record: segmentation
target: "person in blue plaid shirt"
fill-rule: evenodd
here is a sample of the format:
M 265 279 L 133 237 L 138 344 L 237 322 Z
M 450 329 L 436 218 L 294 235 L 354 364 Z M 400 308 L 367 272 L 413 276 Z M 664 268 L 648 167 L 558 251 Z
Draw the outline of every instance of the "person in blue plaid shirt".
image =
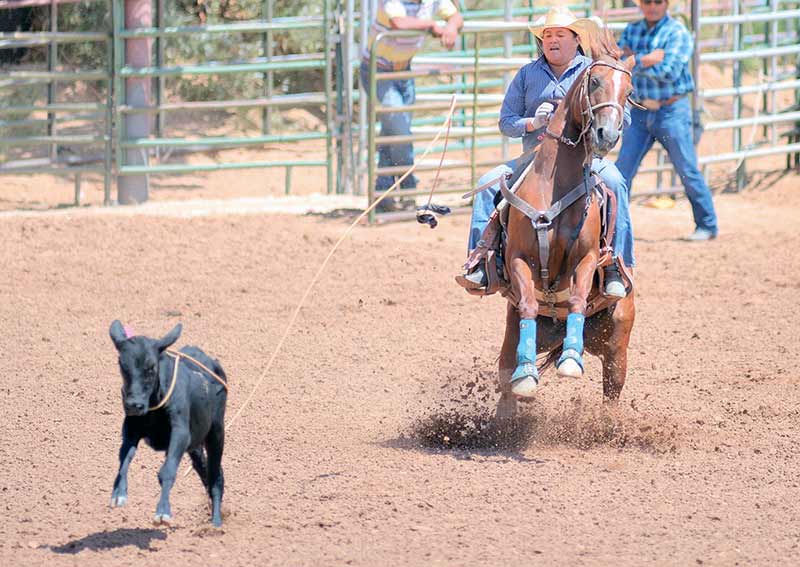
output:
M 694 83 L 689 70 L 689 64 L 694 47 L 692 38 L 685 26 L 668 14 L 669 0 L 640 0 L 639 4 L 644 18 L 627 25 L 618 44 L 626 55 L 634 55 L 636 62 L 633 72 L 634 98 L 644 109 L 632 109 L 632 125 L 625 130 L 621 147 L 616 165 L 630 188 L 643 158 L 657 139 L 661 143 L 680 177 L 691 205 L 696 229 L 686 239 L 692 241 L 704 241 L 716 238 L 718 233 L 717 218 L 710 190 L 698 168 L 696 149 L 694 145 L 692 113 L 687 95 L 694 90 Z

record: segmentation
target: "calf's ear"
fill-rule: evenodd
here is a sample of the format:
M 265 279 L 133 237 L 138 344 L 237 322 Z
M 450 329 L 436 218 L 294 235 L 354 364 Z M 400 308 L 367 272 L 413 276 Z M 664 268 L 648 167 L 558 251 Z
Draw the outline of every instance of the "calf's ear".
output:
M 182 331 L 182 325 L 179 323 L 168 333 L 163 337 L 156 342 L 156 346 L 159 351 L 163 351 L 174 343 L 179 337 Z
M 123 326 L 119 320 L 114 320 L 111 324 L 109 331 L 110 336 L 117 350 L 120 350 L 121 346 L 127 338 L 125 331 Z

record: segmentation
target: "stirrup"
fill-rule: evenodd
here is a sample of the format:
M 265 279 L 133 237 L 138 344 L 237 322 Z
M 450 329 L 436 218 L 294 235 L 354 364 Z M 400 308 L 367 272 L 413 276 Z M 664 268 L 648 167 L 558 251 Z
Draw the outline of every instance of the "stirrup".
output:
M 488 286 L 488 275 L 485 266 L 485 262 L 482 262 L 477 265 L 473 271 L 462 275 L 456 276 L 456 282 L 467 290 L 473 289 L 473 290 L 485 288 Z
M 604 295 L 611 297 L 624 298 L 627 294 L 624 284 L 617 268 L 616 264 L 612 264 L 604 269 Z

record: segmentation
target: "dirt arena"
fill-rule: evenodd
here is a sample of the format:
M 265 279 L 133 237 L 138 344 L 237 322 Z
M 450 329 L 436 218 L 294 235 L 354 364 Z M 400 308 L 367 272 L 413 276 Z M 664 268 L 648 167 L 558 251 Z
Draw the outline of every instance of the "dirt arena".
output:
M 504 319 L 503 299 L 470 297 L 451 281 L 463 258 L 468 216 L 452 215 L 435 230 L 411 222 L 357 228 L 332 259 L 268 373 L 263 372 L 313 274 L 352 217 L 218 214 L 186 218 L 89 209 L 0 215 L 0 412 L 4 417 L 0 437 L 0 564 L 5 565 L 363 565 L 796 565 L 800 559 L 800 406 L 799 341 L 794 309 L 800 289 L 799 177 L 770 174 L 740 193 L 717 196 L 722 236 L 709 244 L 679 242 L 692 229 L 687 201 L 668 211 L 633 206 L 637 243 L 637 321 L 632 338 L 628 381 L 618 408 L 602 405 L 598 359 L 589 358 L 586 380 L 560 380 L 548 370 L 538 396 L 512 425 L 500 431 L 489 418 L 496 396 L 492 386 Z M 150 525 L 158 494 L 157 472 L 163 457 L 142 444 L 130 470 L 130 500 L 126 508 L 108 509 L 122 420 L 117 363 L 107 327 L 117 317 L 147 336 L 164 334 L 179 320 L 185 328 L 178 345 L 197 344 L 220 359 L 230 377 L 229 420 L 240 408 L 263 376 L 263 383 L 226 434 L 224 529 L 212 530 L 202 486 L 184 459 L 172 497 L 174 523 L 169 529 Z

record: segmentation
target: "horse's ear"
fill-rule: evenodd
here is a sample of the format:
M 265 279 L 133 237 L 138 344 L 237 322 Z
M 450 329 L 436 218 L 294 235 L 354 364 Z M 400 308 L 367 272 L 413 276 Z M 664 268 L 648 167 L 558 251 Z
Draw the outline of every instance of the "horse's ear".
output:
M 624 60 L 624 64 L 625 68 L 629 71 L 632 71 L 635 65 L 635 56 L 631 55 Z

